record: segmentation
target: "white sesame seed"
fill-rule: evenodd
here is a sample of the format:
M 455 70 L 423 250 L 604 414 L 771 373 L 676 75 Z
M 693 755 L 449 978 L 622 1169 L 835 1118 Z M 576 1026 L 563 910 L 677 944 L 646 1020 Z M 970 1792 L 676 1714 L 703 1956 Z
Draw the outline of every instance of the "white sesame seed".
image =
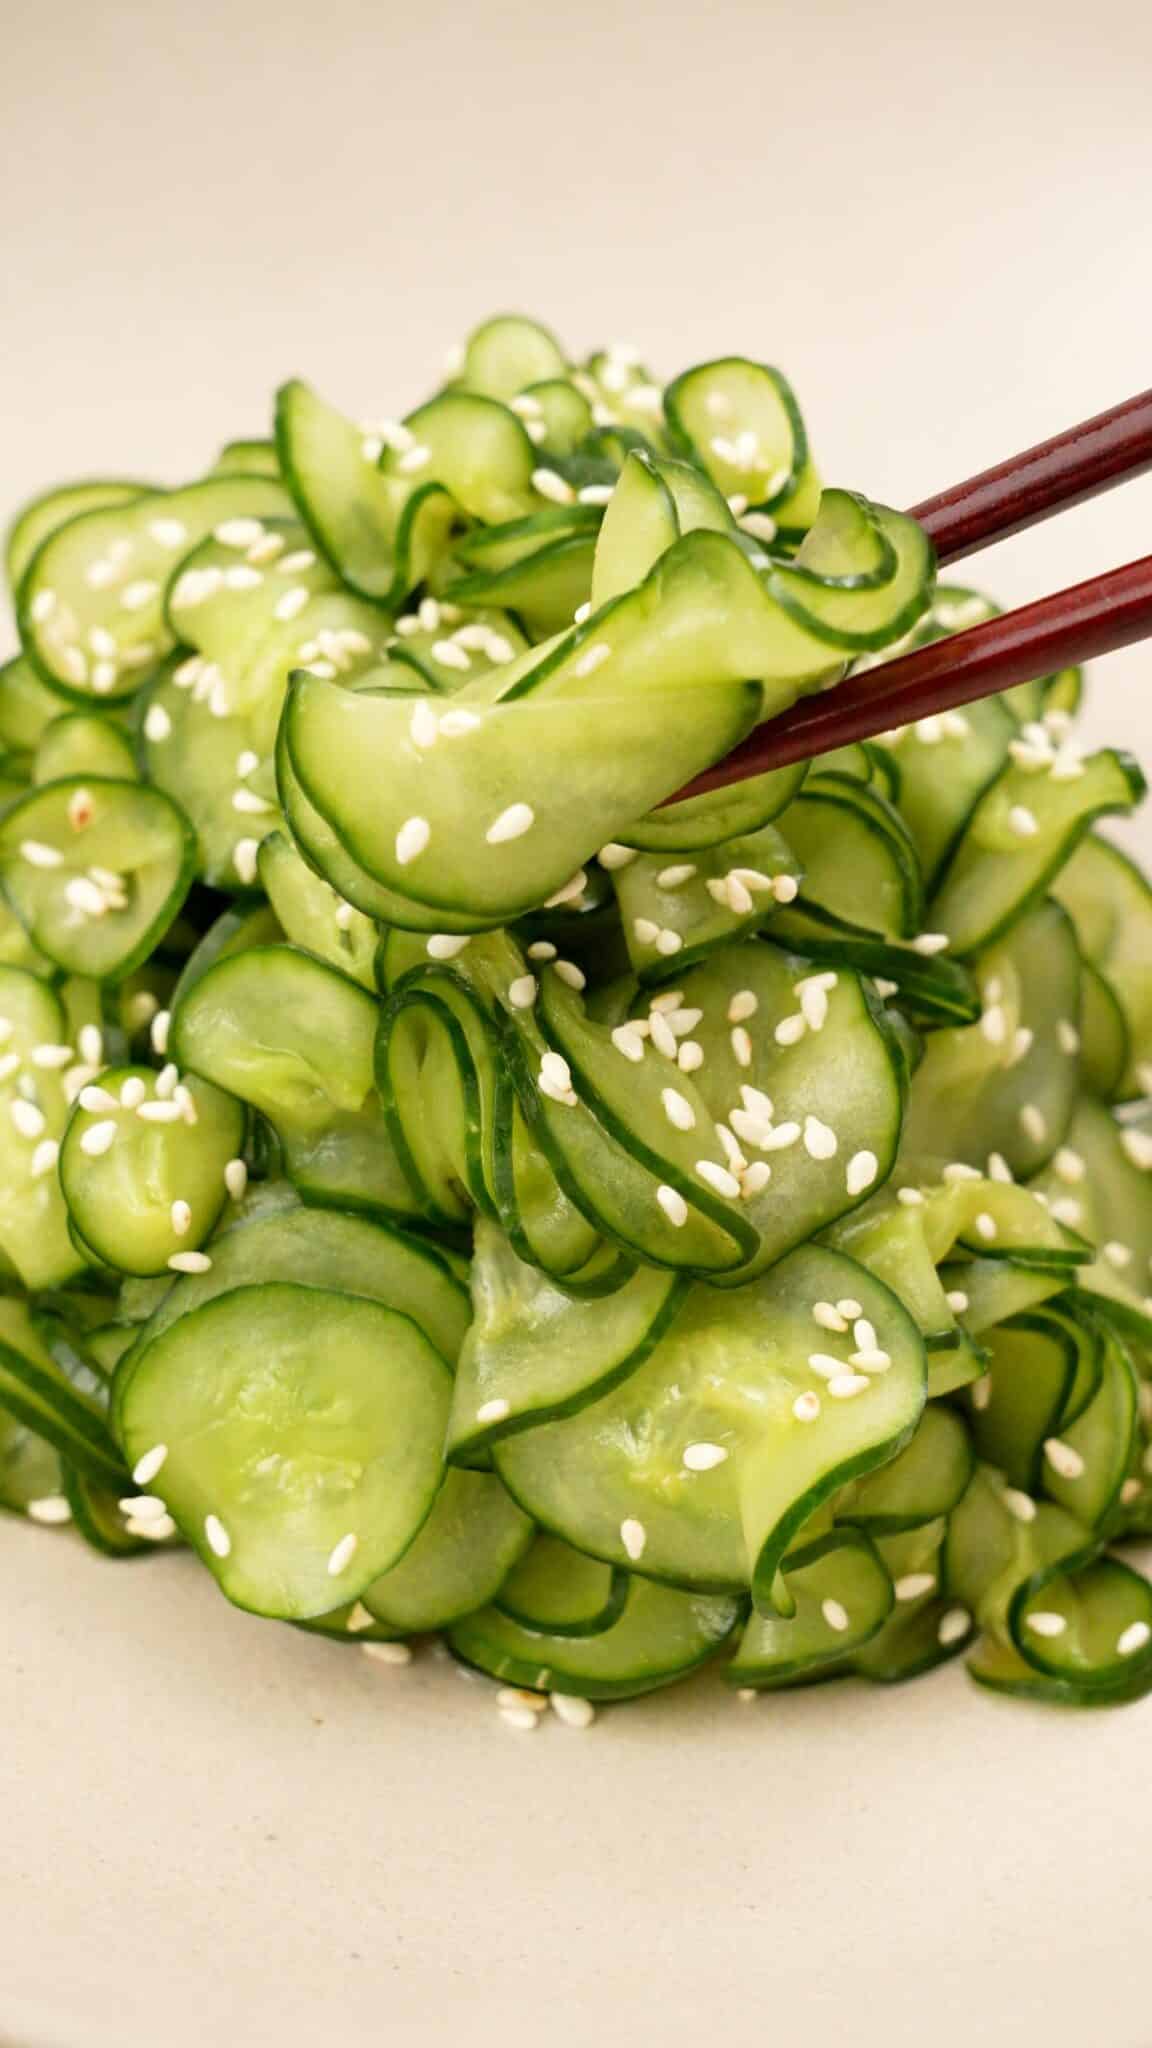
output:
M 744 1026 L 738 1025 L 731 1030 L 729 1036 L 730 1044 L 733 1055 L 739 1065 L 747 1070 L 752 1064 L 753 1052 L 751 1040 L 748 1032 Z
M 30 1164 L 30 1171 L 33 1178 L 40 1179 L 55 1170 L 59 1154 L 59 1142 L 49 1139 L 43 1139 L 35 1147 Z
M 49 589 L 43 589 L 34 594 L 29 609 L 31 618 L 34 623 L 43 624 L 57 608 L 58 600 L 57 594 Z
M 640 1063 L 644 1056 L 644 1041 L 633 1025 L 626 1024 L 615 1027 L 611 1032 L 611 1042 L 619 1053 L 633 1063 Z
M 63 863 L 64 856 L 58 849 L 45 843 L 30 839 L 20 841 L 19 851 L 21 856 L 29 865 L 41 869 L 55 868 Z
M 978 1236 L 986 1242 L 994 1241 L 998 1234 L 998 1227 L 994 1218 L 986 1211 L 982 1211 L 975 1217 L 975 1229 Z
M 561 980 L 568 986 L 578 991 L 583 990 L 586 985 L 586 977 L 581 969 L 572 962 L 566 960 L 558 959 L 554 964 L 554 971 Z
M 411 446 L 399 455 L 396 466 L 399 471 L 409 475 L 425 467 L 432 460 L 432 452 L 429 447 L 417 444 Z
M 662 957 L 670 957 L 681 950 L 683 945 L 683 937 L 668 926 L 659 929 L 655 943 L 656 950 Z
M 1043 1142 L 1047 1134 L 1047 1123 L 1044 1114 L 1035 1103 L 1025 1103 L 1018 1112 L 1018 1120 L 1022 1131 L 1026 1137 L 1038 1144 Z
M 165 707 L 159 703 L 153 703 L 148 708 L 144 722 L 144 731 L 147 739 L 155 743 L 163 742 L 171 736 L 172 728 L 172 721 Z
M 776 1126 L 758 1140 L 760 1150 L 773 1152 L 790 1148 L 800 1140 L 802 1134 L 800 1125 L 793 1121 L 785 1121 Z
M 972 1408 L 978 1412 L 984 1412 L 991 1402 L 991 1375 L 986 1373 L 970 1385 L 970 1397 Z
M 695 1442 L 685 1447 L 681 1461 L 686 1469 L 695 1472 L 704 1472 L 714 1469 L 728 1460 L 729 1452 L 725 1447 L 709 1442 Z
M 28 1517 L 37 1523 L 48 1526 L 65 1524 L 71 1521 L 71 1509 L 66 1498 L 60 1495 L 51 1495 L 28 1501 L 25 1511 Z
M 935 1575 L 930 1572 L 907 1573 L 894 1581 L 893 1590 L 897 1602 L 909 1602 L 935 1590 L 937 1582 Z
M 1061 1613 L 1050 1611 L 1037 1610 L 1026 1614 L 1024 1618 L 1025 1624 L 1030 1631 L 1043 1638 L 1055 1638 L 1064 1633 L 1067 1627 L 1067 1618 Z
M 733 1025 L 744 1023 L 757 1013 L 760 1001 L 753 991 L 744 988 L 733 995 L 727 1007 L 727 1021 Z
M 81 1108 L 90 1113 L 97 1114 L 114 1111 L 118 1106 L 117 1098 L 109 1091 L 98 1085 L 93 1084 L 82 1087 L 77 1098 Z
M 147 1088 L 145 1080 L 139 1075 L 130 1075 L 124 1082 L 120 1090 L 119 1103 L 122 1108 L 135 1111 L 146 1098 Z
M 177 1199 L 171 1203 L 170 1216 L 171 1225 L 175 1234 L 179 1236 L 186 1235 L 191 1226 L 192 1216 L 191 1208 L 187 1201 L 182 1199 Z
M 838 1141 L 835 1132 L 827 1125 L 813 1115 L 807 1115 L 804 1120 L 803 1139 L 805 1149 L 814 1160 L 822 1161 L 833 1157 L 838 1149 Z
M 407 1666 L 412 1660 L 412 1649 L 405 1642 L 366 1642 L 360 1646 L 363 1656 L 376 1663 L 397 1667 Z
M 151 579 L 138 579 L 127 584 L 121 593 L 120 602 L 123 609 L 131 611 L 140 610 L 151 604 L 160 594 L 160 583 Z
M 698 872 L 696 865 L 691 863 L 680 863 L 667 866 L 656 874 L 656 886 L 665 890 L 676 890 L 693 878 Z
M 527 957 L 537 961 L 550 961 L 555 959 L 557 955 L 557 947 L 550 942 L 546 941 L 536 941 L 527 947 Z
M 941 1647 L 948 1647 L 962 1639 L 968 1633 L 971 1623 L 971 1616 L 965 1608 L 956 1607 L 949 1610 L 942 1616 L 937 1629 L 937 1638 Z
M 982 1177 L 978 1169 L 962 1161 L 954 1161 L 944 1167 L 941 1179 L 950 1184 L 979 1181 Z
M 1101 1254 L 1105 1261 L 1118 1270 L 1123 1270 L 1132 1262 L 1133 1254 L 1130 1247 L 1116 1240 L 1109 1240 L 1102 1245 Z
M 358 1538 L 355 1532 L 349 1532 L 340 1539 L 331 1552 L 327 1561 L 327 1571 L 329 1576 L 339 1576 L 349 1565 L 358 1546 Z
M 653 1011 L 648 1021 L 650 1039 L 654 1049 L 670 1061 L 678 1061 L 678 1042 L 665 1016 L 658 1011 Z
M 545 908 L 557 907 L 566 903 L 578 901 L 583 895 L 587 882 L 587 875 L 585 869 L 581 869 L 550 896 L 545 899 Z
M 1138 1620 L 1126 1627 L 1117 1639 L 1116 1648 L 1118 1653 L 1123 1656 L 1131 1656 L 1144 1649 L 1152 1638 L 1152 1630 L 1147 1622 Z
M 259 843 L 255 838 L 245 837 L 238 840 L 233 850 L 233 865 L 240 880 L 246 885 L 254 883 L 258 870 Z
M 1134 1128 L 1120 1130 L 1120 1143 L 1130 1163 L 1142 1171 L 1152 1169 L 1152 1133 Z
M 1059 1179 L 1068 1185 L 1076 1185 L 1084 1179 L 1086 1168 L 1082 1156 L 1070 1147 L 1060 1147 L 1056 1153 L 1053 1162 L 1054 1169 Z
M 714 1162 L 707 1160 L 698 1160 L 694 1166 L 697 1176 L 720 1195 L 733 1199 L 738 1198 L 741 1192 L 740 1183 L 732 1173 Z
M 761 1160 L 744 1167 L 740 1173 L 742 1199 L 750 1200 L 763 1191 L 772 1178 L 772 1169 L 768 1162 Z
M 692 1130 L 696 1124 L 696 1115 L 692 1104 L 677 1090 L 667 1086 L 660 1092 L 665 1115 L 674 1128 L 684 1131 Z
M 422 749 L 427 749 L 436 743 L 440 729 L 437 717 L 430 703 L 425 699 L 421 699 L 413 706 L 409 723 L 409 731 L 413 744 Z
M 1024 839 L 1034 837 L 1040 829 L 1034 813 L 1027 807 L 1021 804 L 1015 804 L 1009 810 L 1007 820 L 1010 830 L 1018 837 Z
M 248 1170 L 245 1161 L 241 1158 L 235 1158 L 226 1163 L 223 1176 L 227 1193 L 233 1201 L 241 1201 L 247 1188 Z
M 209 1547 L 218 1558 L 224 1559 L 229 1556 L 232 1548 L 231 1539 L 222 1521 L 214 1514 L 209 1514 L 204 1520 L 204 1534 Z
M 1123 1482 L 1120 1494 L 1120 1499 L 1124 1504 L 1129 1505 L 1141 1495 L 1143 1488 L 1141 1481 L 1133 1476 Z
M 540 495 L 558 504 L 569 505 L 576 502 L 576 492 L 564 478 L 554 471 L 545 467 L 534 469 L 531 475 L 532 485 Z
M 1069 1056 L 1074 1056 L 1080 1051 L 1080 1034 L 1076 1027 L 1068 1019 L 1059 1019 L 1057 1025 L 1057 1033 L 1060 1046 L 1063 1052 Z
M 147 1487 L 158 1474 L 166 1460 L 168 1453 L 167 1445 L 159 1443 L 143 1454 L 132 1469 L 132 1477 L 135 1484 L 141 1487 Z
M 786 905 L 794 901 L 799 893 L 799 883 L 797 877 L 787 874 L 778 874 L 772 880 L 772 894 L 779 904 Z
M 834 1333 L 844 1333 L 848 1327 L 847 1321 L 832 1303 L 824 1301 L 814 1303 L 812 1310 L 813 1319 L 822 1328 Z
M 426 941 L 425 951 L 429 958 L 440 961 L 446 961 L 456 958 L 468 947 L 470 940 L 467 935 L 433 934 Z
M 943 952 L 949 946 L 949 934 L 925 931 L 912 939 L 912 949 L 923 956 L 930 957 Z
M 118 644 L 113 634 L 105 627 L 97 625 L 89 629 L 87 637 L 89 647 L 95 654 L 105 657 L 115 657 L 118 650 Z
M 611 658 L 611 648 L 604 643 L 595 643 L 580 654 L 573 664 L 572 673 L 575 677 L 585 677 L 593 673 Z
M 555 1050 L 547 1050 L 541 1056 L 539 1072 L 540 1084 L 566 1095 L 572 1091 L 572 1078 L 570 1068 L 565 1058 Z
M 795 1419 L 802 1422 L 816 1421 L 821 1413 L 821 1405 L 819 1397 L 814 1391 L 807 1391 L 798 1395 L 792 1404 L 792 1413 Z
M 265 532 L 262 522 L 254 517 L 235 517 L 220 523 L 213 531 L 213 538 L 226 547 L 238 549 L 245 548 L 261 540 Z
M 294 585 L 279 597 L 273 608 L 273 618 L 286 623 L 297 617 L 308 604 L 311 594 L 306 585 Z
M 677 1190 L 666 1184 L 661 1184 L 656 1191 L 656 1201 L 670 1223 L 677 1228 L 683 1227 L 688 1217 L 688 1206 L 686 1200 Z
M 829 1380 L 844 1371 L 844 1361 L 831 1354 L 816 1351 L 808 1355 L 808 1367 L 825 1380 Z
M 863 1150 L 853 1155 L 846 1168 L 846 1191 L 853 1196 L 861 1194 L 876 1180 L 880 1165 L 876 1156 L 871 1150 Z
M 4 1055 L 0 1060 L 0 1083 L 5 1082 L 18 1072 L 23 1064 L 22 1054 L 14 1051 Z
M 705 1055 L 702 1046 L 696 1041 L 687 1038 L 679 1044 L 676 1056 L 678 1068 L 685 1073 L 691 1073 L 699 1070 L 704 1064 Z
M 1069 1480 L 1075 1480 L 1082 1476 L 1085 1468 L 1083 1457 L 1071 1446 L 1057 1438 L 1049 1438 L 1044 1441 L 1044 1456 L 1058 1475 Z
M 268 815 L 276 809 L 275 803 L 246 788 L 239 788 L 233 792 L 231 801 L 233 809 L 238 813 L 246 815 Z
M 970 1304 L 968 1294 L 961 1289 L 947 1291 L 945 1298 L 949 1309 L 956 1315 L 961 1315 L 967 1311 Z
M 508 989 L 508 999 L 513 1008 L 520 1009 L 530 1008 L 536 1000 L 538 985 L 535 977 L 529 973 L 512 980 Z
M 553 1692 L 549 1698 L 549 1704 L 553 1712 L 563 1725 L 581 1729 L 589 1727 L 595 1719 L 595 1709 L 589 1701 L 579 1696 Z
M 634 1562 L 639 1560 L 646 1546 L 647 1534 L 645 1527 L 639 1520 L 630 1517 L 624 1519 L 620 1526 L 621 1541 L 628 1557 Z
M 826 1623 L 834 1632 L 841 1633 L 849 1628 L 849 1616 L 842 1603 L 832 1598 L 825 1598 L 821 1604 L 821 1612 Z
M 856 1372 L 842 1372 L 828 1380 L 828 1391 L 831 1396 L 838 1399 L 847 1399 L 855 1397 L 867 1389 L 871 1383 L 865 1374 Z
M 1002 1498 L 1005 1506 L 1015 1519 L 1023 1523 L 1030 1523 L 1036 1519 L 1037 1509 L 1035 1501 L 1027 1494 L 1015 1488 L 1005 1487 Z
M 538 1725 L 538 1715 L 533 1709 L 522 1705 L 503 1706 L 499 1710 L 499 1717 L 506 1725 L 519 1731 L 533 1731 Z
M 980 1030 L 988 1042 L 993 1045 L 1004 1044 L 1008 1032 L 1004 1010 L 999 1003 L 993 1003 L 984 1009 L 979 1022 Z
M 118 1501 L 119 1510 L 129 1518 L 144 1523 L 167 1517 L 167 1506 L 163 1499 L 157 1496 L 143 1493 L 135 1495 L 122 1497 Z
M 201 1274 L 211 1270 L 212 1261 L 209 1256 L 201 1252 L 189 1251 L 172 1254 L 166 1263 L 171 1270 L 186 1274 Z
M 427 819 L 415 816 L 406 820 L 397 833 L 395 844 L 395 856 L 399 865 L 405 866 L 425 851 L 431 836 L 431 828 Z
M 796 1013 L 785 1017 L 775 1026 L 773 1035 L 776 1043 L 783 1046 L 795 1045 L 802 1039 L 808 1029 L 806 1021 L 802 1013 Z
M 506 808 L 485 831 L 486 842 L 491 845 L 501 844 L 521 837 L 531 829 L 535 821 L 534 811 L 527 803 L 517 802 Z
M 102 917 L 109 907 L 101 889 L 87 877 L 73 877 L 65 885 L 64 896 L 68 905 L 87 916 Z
M 470 657 L 465 647 L 454 640 L 441 638 L 434 642 L 430 650 L 431 656 L 440 666 L 459 672 L 467 672 L 471 666 Z
M 637 850 L 610 841 L 600 848 L 597 857 L 600 865 L 609 872 L 618 870 L 632 863 L 638 856 Z
M 9 1115 L 14 1128 L 19 1135 L 29 1141 L 35 1141 L 42 1138 L 45 1128 L 45 1117 L 37 1106 L 20 1096 L 9 1103 Z

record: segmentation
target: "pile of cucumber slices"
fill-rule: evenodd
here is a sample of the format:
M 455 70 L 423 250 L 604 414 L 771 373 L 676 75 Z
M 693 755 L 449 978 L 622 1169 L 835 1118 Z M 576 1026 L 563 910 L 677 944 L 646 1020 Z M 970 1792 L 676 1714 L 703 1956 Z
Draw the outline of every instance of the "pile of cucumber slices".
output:
M 712 1660 L 733 1687 L 764 1690 L 850 1674 L 891 1682 L 963 1654 L 981 1684 L 1054 1702 L 1122 1702 L 1152 1689 L 1152 1587 L 1123 1553 L 1152 1523 L 1152 891 L 1097 824 L 1137 803 L 1144 783 L 1126 754 L 1077 745 L 1075 670 L 702 797 L 675 794 L 762 721 L 892 650 L 963 629 L 994 609 L 971 589 L 936 585 L 931 544 L 910 518 L 818 479 L 793 391 L 776 369 L 732 356 L 659 385 L 624 346 L 576 361 L 535 321 L 501 316 L 476 329 L 436 392 L 403 419 L 353 422 L 298 380 L 280 389 L 270 439 L 231 441 L 205 475 L 175 488 L 119 479 L 58 487 L 23 510 L 7 541 L 20 651 L 0 672 L 0 1504 L 126 1559 L 188 1546 L 237 1606 L 358 1645 L 441 1633 L 456 1657 L 513 1687 L 595 1701 L 649 1692 Z

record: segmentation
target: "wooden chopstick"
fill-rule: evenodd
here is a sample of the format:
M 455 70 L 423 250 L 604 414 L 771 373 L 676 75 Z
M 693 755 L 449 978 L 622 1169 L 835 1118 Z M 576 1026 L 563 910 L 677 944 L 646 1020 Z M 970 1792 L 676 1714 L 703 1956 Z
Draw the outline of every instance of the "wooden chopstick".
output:
M 820 696 L 805 699 L 756 730 L 730 754 L 677 793 L 676 799 L 700 794 L 958 706 L 1152 636 L 1152 555 L 922 648 L 850 678 Z
M 1152 393 L 1150 389 L 911 508 L 911 514 L 933 538 L 939 562 L 953 561 L 1152 469 Z
M 950 709 L 1152 636 L 1152 555 L 848 678 L 820 696 L 803 700 L 759 728 L 729 754 L 667 800 L 675 803 Z M 926 529 L 942 562 L 960 558 L 1152 469 L 1152 390 L 1146 391 L 911 508 L 911 515 Z

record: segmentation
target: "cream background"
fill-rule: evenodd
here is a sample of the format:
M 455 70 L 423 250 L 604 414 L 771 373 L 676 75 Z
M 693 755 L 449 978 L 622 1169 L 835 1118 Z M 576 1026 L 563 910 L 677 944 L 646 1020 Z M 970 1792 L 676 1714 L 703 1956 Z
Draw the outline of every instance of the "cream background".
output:
M 10 502 L 58 476 L 112 469 L 180 478 L 230 434 L 262 431 L 274 382 L 303 373 L 355 410 L 402 408 L 422 394 L 431 361 L 477 317 L 504 304 L 536 309 L 578 347 L 627 334 L 665 371 L 733 346 L 780 361 L 795 379 L 826 474 L 902 504 L 1147 384 L 1152 293 L 1148 260 L 1150 15 L 1136 0 L 931 6 L 717 0 L 710 6 L 492 4 L 146 4 L 9 1 L 0 87 L 0 241 L 10 309 L 0 334 L 0 466 Z M 601 1719 L 592 1733 L 505 1731 L 483 1690 L 428 1660 L 402 1673 L 233 1615 L 185 1560 L 117 1571 L 38 1531 L 5 1523 L 0 1702 L 0 2038 L 7 2048 L 333 2044 L 641 2041 L 960 2046 L 971 2041 L 1146 2048 L 1150 1706 L 1079 1720 L 986 1699 L 953 1671 L 893 1695 L 833 1688 L 743 1710 L 702 1687 Z M 986 580 L 1014 601 L 1146 551 L 1149 480 L 997 551 Z M 1152 755 L 1148 651 L 1100 664 L 1089 729 Z

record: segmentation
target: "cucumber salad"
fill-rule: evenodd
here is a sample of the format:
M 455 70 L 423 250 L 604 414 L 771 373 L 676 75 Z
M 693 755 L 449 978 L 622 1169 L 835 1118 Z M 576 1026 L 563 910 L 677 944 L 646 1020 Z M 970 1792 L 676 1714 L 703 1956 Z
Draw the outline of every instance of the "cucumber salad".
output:
M 301 380 L 279 390 L 267 438 L 232 441 L 195 481 L 88 480 L 48 491 L 17 516 L 6 550 L 20 649 L 0 672 L 0 1505 L 125 1560 L 185 1547 L 237 1606 L 399 1662 L 421 1636 L 498 1681 L 513 1725 L 655 1690 L 710 1662 L 742 1696 L 847 1675 L 894 1682 L 961 1655 L 981 1685 L 1050 1702 L 1114 1704 L 1152 1689 L 1152 1591 L 1130 1548 L 1152 1526 L 1152 891 L 1100 822 L 1134 807 L 1144 781 L 1126 753 L 1077 744 L 1077 670 L 701 796 L 677 794 L 759 723 L 863 666 L 991 615 L 984 596 L 937 580 L 931 543 L 909 517 L 820 479 L 793 391 L 777 369 L 734 355 L 660 382 L 622 345 L 576 360 L 536 321 L 503 315 L 477 328 L 429 398 L 401 419 L 353 421 Z

